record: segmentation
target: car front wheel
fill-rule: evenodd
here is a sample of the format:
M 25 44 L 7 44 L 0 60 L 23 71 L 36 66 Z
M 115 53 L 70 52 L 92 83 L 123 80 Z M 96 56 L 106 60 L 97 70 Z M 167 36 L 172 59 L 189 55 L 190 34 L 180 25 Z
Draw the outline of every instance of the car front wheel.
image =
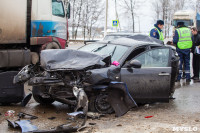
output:
M 56 100 L 53 99 L 49 96 L 44 98 L 44 97 L 41 96 L 45 94 L 44 93 L 48 90 L 48 87 L 46 86 L 33 86 L 32 93 L 33 93 L 33 97 L 35 101 L 41 104 L 51 104 Z
M 114 112 L 114 111 L 112 107 L 107 100 L 108 99 L 108 95 L 105 93 L 101 93 L 103 94 L 100 94 L 96 96 L 91 96 L 89 99 L 89 110 L 94 112 L 98 112 L 104 114 L 110 114 Z

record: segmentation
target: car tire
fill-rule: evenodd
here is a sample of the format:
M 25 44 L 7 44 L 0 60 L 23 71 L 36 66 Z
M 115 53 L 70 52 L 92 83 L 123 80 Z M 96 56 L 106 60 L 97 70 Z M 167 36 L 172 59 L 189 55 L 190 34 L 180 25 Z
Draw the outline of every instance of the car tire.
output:
M 32 91 L 34 100 L 38 103 L 46 105 L 52 104 L 55 100 L 51 98 L 43 98 L 41 95 L 45 92 L 46 88 L 46 86 L 33 86 L 33 87 Z
M 89 111 L 96 112 L 98 112 L 102 114 L 110 114 L 114 112 L 113 108 L 112 107 L 108 102 L 107 100 L 108 96 L 106 93 L 103 93 L 95 96 L 91 96 L 89 99 Z

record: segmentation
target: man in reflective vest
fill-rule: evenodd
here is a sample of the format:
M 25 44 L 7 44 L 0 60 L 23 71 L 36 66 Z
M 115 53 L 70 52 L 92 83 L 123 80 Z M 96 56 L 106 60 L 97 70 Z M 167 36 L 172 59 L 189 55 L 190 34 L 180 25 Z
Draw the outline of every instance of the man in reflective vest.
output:
M 185 26 L 184 27 L 184 22 L 178 22 L 177 25 L 178 28 L 175 31 L 174 37 L 173 38 L 173 42 L 176 46 L 176 50 L 180 58 L 179 70 L 179 74 L 177 78 L 178 83 L 180 81 L 183 70 L 183 63 L 184 65 L 185 72 L 186 78 L 186 82 L 190 82 L 190 50 L 192 46 L 192 41 L 191 36 L 192 38 L 191 30 Z
M 162 41 L 164 41 L 164 37 L 162 31 L 164 25 L 164 21 L 160 20 L 158 20 L 156 24 L 155 23 L 154 27 L 150 32 L 150 36 L 154 38 L 158 39 Z

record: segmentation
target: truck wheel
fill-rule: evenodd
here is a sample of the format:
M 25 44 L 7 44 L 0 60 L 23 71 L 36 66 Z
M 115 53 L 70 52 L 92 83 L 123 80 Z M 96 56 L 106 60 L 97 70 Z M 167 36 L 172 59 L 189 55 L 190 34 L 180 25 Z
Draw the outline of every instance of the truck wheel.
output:
M 47 44 L 45 49 L 60 49 L 59 45 L 55 42 L 51 42 Z
M 33 97 L 35 101 L 41 104 L 46 104 L 44 105 L 49 104 L 51 104 L 56 100 L 52 99 L 49 95 L 49 98 L 43 98 L 42 95 L 46 92 L 47 88 L 47 86 L 33 86 L 32 93 L 33 93 Z
M 89 110 L 93 112 L 98 112 L 104 114 L 110 114 L 114 112 L 113 108 L 112 107 L 108 102 L 108 100 L 107 102 L 108 95 L 104 93 L 96 96 L 93 96 L 89 98 Z

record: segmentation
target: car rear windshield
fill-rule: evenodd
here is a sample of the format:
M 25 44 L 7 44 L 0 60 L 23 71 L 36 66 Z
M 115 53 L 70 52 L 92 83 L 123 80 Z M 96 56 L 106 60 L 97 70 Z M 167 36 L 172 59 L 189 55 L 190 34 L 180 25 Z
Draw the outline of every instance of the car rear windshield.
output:
M 80 48 L 79 50 L 84 51 L 97 53 L 101 55 L 111 55 L 112 57 L 112 62 L 114 61 L 118 61 L 119 63 L 119 61 L 126 52 L 129 49 L 127 48 L 129 47 L 120 45 L 106 44 L 88 44 L 90 45 L 86 45 Z

